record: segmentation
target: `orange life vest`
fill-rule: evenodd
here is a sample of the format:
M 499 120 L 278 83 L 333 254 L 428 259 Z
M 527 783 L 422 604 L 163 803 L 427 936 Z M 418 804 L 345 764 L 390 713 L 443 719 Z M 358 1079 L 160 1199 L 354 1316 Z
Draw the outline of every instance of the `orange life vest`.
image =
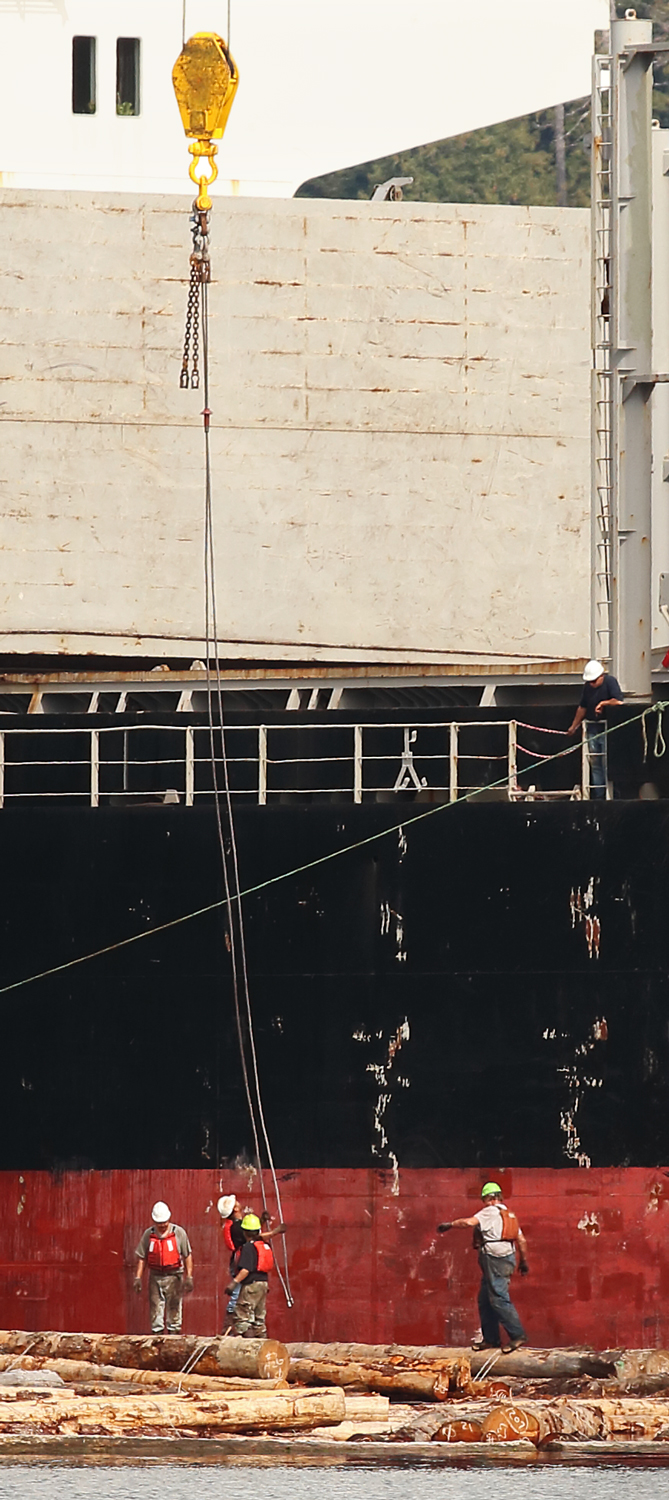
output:
M 225 1219 L 223 1226 L 223 1232 L 225 1245 L 232 1255 L 237 1248 L 233 1242 L 232 1233 L 232 1219 Z
M 519 1222 L 514 1212 L 500 1205 L 495 1205 L 498 1207 L 502 1217 L 502 1232 L 501 1239 L 505 1241 L 516 1242 L 520 1229 Z
M 257 1257 L 257 1270 L 260 1272 L 267 1272 L 274 1268 L 274 1256 L 270 1245 L 265 1241 L 259 1239 L 254 1241 Z
M 181 1269 L 181 1256 L 177 1243 L 176 1235 L 173 1226 L 167 1235 L 161 1237 L 152 1232 L 149 1242 L 147 1256 L 147 1262 L 150 1269 L 164 1273 Z

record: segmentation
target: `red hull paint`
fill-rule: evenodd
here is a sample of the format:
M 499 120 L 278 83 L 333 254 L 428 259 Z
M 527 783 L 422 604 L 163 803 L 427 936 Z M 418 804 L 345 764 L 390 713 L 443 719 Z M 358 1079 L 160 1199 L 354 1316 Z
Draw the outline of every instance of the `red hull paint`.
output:
M 391 1173 L 359 1170 L 305 1170 L 280 1174 L 284 1213 L 289 1226 L 290 1272 L 296 1306 L 289 1312 L 274 1276 L 269 1307 L 269 1332 L 278 1338 L 463 1344 L 475 1329 L 478 1270 L 468 1230 L 437 1236 L 433 1228 L 441 1217 L 470 1215 L 475 1209 L 482 1181 L 491 1176 L 500 1180 L 528 1238 L 531 1277 L 514 1281 L 514 1296 L 533 1345 L 589 1344 L 669 1347 L 669 1179 L 661 1169 L 525 1169 L 500 1173 L 492 1167 L 487 1171 L 404 1171 L 396 1184 Z M 242 1202 L 260 1206 L 252 1175 L 176 1170 L 163 1172 L 0 1173 L 0 1201 L 3 1227 L 0 1290 L 0 1324 L 6 1328 L 142 1332 L 148 1328 L 148 1306 L 132 1293 L 133 1249 L 155 1199 L 164 1197 L 193 1240 L 196 1293 L 185 1302 L 185 1331 L 209 1335 L 222 1329 L 227 1260 L 215 1204 L 220 1192 L 236 1191 Z

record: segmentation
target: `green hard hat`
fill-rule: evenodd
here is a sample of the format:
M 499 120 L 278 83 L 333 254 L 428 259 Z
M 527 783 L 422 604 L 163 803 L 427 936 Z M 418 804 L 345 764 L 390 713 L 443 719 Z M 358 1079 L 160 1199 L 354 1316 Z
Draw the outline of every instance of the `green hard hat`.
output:
M 480 1197 L 485 1198 L 492 1195 L 499 1194 L 501 1195 L 502 1189 L 497 1183 L 489 1182 L 483 1186 Z

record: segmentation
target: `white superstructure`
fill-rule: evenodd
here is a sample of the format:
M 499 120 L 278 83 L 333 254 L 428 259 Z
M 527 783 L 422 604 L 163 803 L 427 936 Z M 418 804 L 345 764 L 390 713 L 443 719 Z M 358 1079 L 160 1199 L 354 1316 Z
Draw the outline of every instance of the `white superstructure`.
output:
M 241 661 L 457 664 L 467 673 L 479 662 L 523 672 L 586 655 L 589 630 L 589 214 L 584 210 L 441 204 L 225 201 L 212 210 L 211 390 L 219 634 L 223 656 Z M 203 655 L 203 390 L 179 390 L 189 255 L 188 199 L 0 191 L 0 431 L 0 652 L 193 659 Z
M 587 94 L 594 28 L 607 26 L 607 0 L 467 0 L 303 0 L 230 0 L 231 42 L 242 80 L 221 151 L 218 192 L 254 196 L 289 196 L 308 178 Z M 171 69 L 181 47 L 183 30 L 228 30 L 228 0 L 154 0 L 4 0 L 0 7 L 0 55 L 4 63 L 0 104 L 0 186 L 180 193 L 187 190 L 185 145 L 171 87 Z M 85 113 L 73 113 L 73 38 L 94 40 L 94 98 L 84 98 Z M 138 98 L 118 97 L 117 46 L 119 40 L 137 43 Z

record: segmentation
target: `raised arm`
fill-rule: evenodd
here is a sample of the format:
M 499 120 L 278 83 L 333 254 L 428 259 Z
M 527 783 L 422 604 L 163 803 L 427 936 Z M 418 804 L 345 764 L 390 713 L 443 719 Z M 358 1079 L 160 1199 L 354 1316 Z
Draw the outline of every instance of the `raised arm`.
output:
M 479 1220 L 475 1217 L 463 1218 L 452 1221 L 441 1223 L 437 1226 L 437 1232 L 442 1233 L 454 1228 L 477 1227 Z

